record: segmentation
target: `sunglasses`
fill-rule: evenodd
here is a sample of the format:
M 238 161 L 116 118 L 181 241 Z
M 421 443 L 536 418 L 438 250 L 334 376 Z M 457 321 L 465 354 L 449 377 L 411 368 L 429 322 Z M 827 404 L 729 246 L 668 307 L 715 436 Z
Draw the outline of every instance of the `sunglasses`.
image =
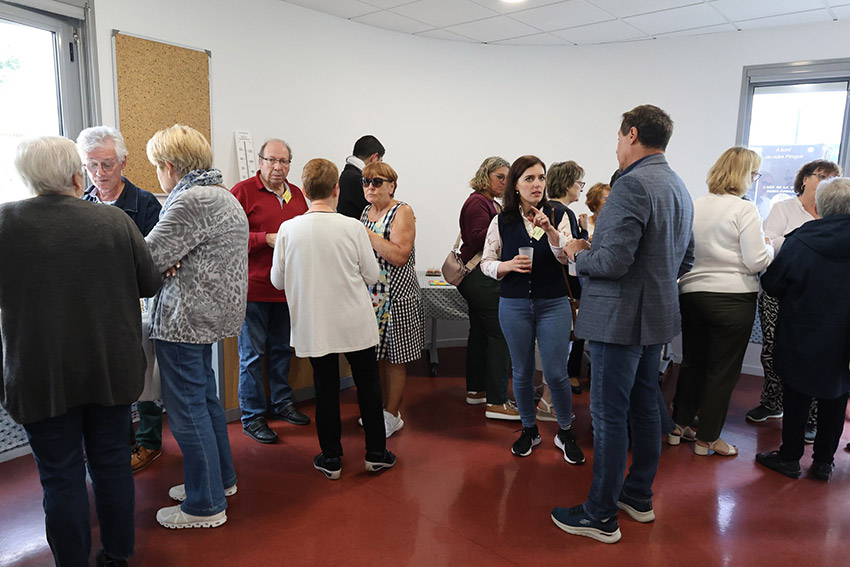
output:
M 380 188 L 385 182 L 391 182 L 391 180 L 379 178 L 379 177 L 372 178 L 362 177 L 361 182 L 363 187 L 368 187 L 370 184 L 376 188 Z

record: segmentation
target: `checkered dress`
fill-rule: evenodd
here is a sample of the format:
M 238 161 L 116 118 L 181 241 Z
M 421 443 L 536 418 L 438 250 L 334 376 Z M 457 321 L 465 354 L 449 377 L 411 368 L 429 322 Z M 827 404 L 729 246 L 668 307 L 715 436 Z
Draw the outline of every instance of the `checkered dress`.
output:
M 407 262 L 402 266 L 394 266 L 375 252 L 381 270 L 378 282 L 370 288 L 372 303 L 376 313 L 379 331 L 379 343 L 377 347 L 377 359 L 385 359 L 394 364 L 400 364 L 420 359 L 425 346 L 423 310 L 420 291 L 415 271 L 415 246 L 411 251 Z M 374 222 L 368 219 L 369 204 L 363 211 L 361 221 L 368 229 L 382 235 L 385 240 L 390 240 L 392 222 L 399 208 L 406 203 L 398 202 L 380 219 Z

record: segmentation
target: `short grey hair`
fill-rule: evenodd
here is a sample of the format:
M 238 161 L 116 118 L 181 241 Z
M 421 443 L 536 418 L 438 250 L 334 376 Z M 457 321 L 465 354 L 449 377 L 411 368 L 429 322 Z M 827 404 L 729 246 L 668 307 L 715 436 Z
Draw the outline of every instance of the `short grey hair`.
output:
M 52 136 L 47 136 L 25 140 L 18 145 L 15 160 L 16 169 L 25 183 L 36 196 L 47 194 L 75 194 L 74 176 L 81 173 L 81 160 L 74 142 L 64 137 Z
M 838 214 L 850 214 L 850 178 L 844 177 L 837 177 L 821 181 L 816 190 L 815 200 L 818 214 L 823 218 Z
M 123 136 L 117 129 L 107 126 L 95 126 L 83 130 L 79 135 L 77 139 L 77 145 L 81 156 L 85 159 L 85 154 L 99 148 L 106 147 L 109 141 L 112 141 L 119 161 L 123 162 L 128 154 L 125 142 Z
M 265 140 L 261 146 L 259 152 L 259 156 L 264 156 L 264 151 L 266 147 L 269 143 L 277 142 L 282 143 L 286 147 L 289 154 L 289 159 L 292 160 L 293 158 L 293 153 L 291 148 L 289 144 L 285 140 L 277 138 L 271 138 Z

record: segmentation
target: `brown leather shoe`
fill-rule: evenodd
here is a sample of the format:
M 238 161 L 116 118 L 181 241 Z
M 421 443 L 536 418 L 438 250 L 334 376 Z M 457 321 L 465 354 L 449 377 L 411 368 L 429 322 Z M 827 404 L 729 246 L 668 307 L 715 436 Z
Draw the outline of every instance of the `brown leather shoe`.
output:
M 140 445 L 133 450 L 131 457 L 131 465 L 134 474 L 143 470 L 152 464 L 162 454 L 161 450 L 157 450 L 149 449 Z

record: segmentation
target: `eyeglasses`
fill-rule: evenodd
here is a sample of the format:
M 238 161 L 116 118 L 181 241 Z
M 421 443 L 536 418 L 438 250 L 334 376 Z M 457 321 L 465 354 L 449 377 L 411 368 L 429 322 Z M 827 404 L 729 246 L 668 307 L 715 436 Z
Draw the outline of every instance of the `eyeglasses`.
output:
M 380 188 L 385 182 L 391 182 L 391 180 L 379 178 L 379 177 L 372 178 L 362 177 L 361 180 L 363 187 L 368 187 L 370 184 L 376 188 Z
M 583 190 L 586 185 L 586 182 L 582 181 L 578 181 L 576 182 L 579 186 L 580 190 Z
M 757 181 L 762 177 L 762 173 L 758 172 L 751 172 L 752 180 L 752 182 L 756 182 Z
M 809 175 L 811 176 L 815 176 L 821 181 L 823 181 L 828 179 L 832 177 L 832 176 L 826 174 L 820 173 L 813 173 Z
M 284 159 L 268 158 L 259 154 L 260 159 L 264 160 L 269 163 L 273 168 L 275 164 L 279 164 L 282 166 L 288 166 L 292 163 L 290 159 Z
M 98 170 L 99 167 L 103 172 L 107 173 L 111 172 L 116 166 L 119 162 L 110 160 L 101 162 L 91 161 L 84 164 L 85 169 L 90 173 L 95 174 Z

